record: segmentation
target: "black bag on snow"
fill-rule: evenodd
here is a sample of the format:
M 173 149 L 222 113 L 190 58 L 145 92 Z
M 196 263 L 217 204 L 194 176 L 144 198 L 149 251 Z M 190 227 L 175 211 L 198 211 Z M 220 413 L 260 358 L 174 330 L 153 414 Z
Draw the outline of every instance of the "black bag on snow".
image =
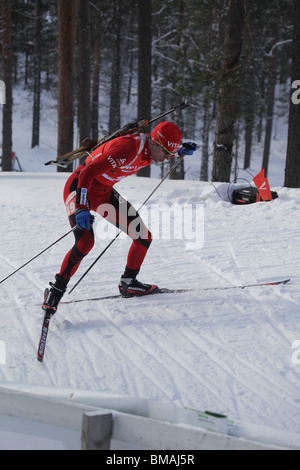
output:
M 258 191 L 257 188 L 253 187 L 254 186 L 251 186 L 247 187 L 235 190 L 232 194 L 232 203 L 236 205 L 249 204 L 255 203 L 256 202 L 263 201 L 263 200 L 260 196 Z M 274 199 L 278 198 L 278 194 L 276 192 L 272 191 L 271 192 L 272 199 Z

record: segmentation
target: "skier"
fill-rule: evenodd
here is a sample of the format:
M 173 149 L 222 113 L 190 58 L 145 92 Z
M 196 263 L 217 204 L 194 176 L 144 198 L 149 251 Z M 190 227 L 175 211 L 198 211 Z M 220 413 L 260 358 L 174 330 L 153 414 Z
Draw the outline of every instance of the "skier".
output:
M 101 145 L 91 152 L 83 164 L 80 164 L 68 179 L 64 189 L 64 200 L 71 227 L 78 227 L 74 230 L 75 242 L 73 247 L 66 255 L 61 265 L 60 272 L 56 274 L 54 283 L 50 283 L 51 289 L 46 294 L 42 308 L 47 313 L 54 314 L 71 278 L 75 273 L 84 257 L 88 254 L 94 245 L 93 218 L 90 213 L 91 210 L 97 213 L 126 233 L 132 240 L 127 259 L 126 267 L 119 284 L 119 290 L 122 296 L 128 297 L 154 294 L 159 290 L 158 286 L 139 282 L 136 278 L 152 241 L 152 236 L 138 213 L 129 202 L 124 200 L 113 186 L 122 179 L 135 173 L 154 162 L 160 163 L 177 154 L 182 155 L 182 153 L 192 155 L 197 146 L 191 142 L 186 143 L 184 149 L 180 147 L 182 134 L 176 124 L 165 121 L 156 126 L 151 134 L 130 134 L 116 138 Z

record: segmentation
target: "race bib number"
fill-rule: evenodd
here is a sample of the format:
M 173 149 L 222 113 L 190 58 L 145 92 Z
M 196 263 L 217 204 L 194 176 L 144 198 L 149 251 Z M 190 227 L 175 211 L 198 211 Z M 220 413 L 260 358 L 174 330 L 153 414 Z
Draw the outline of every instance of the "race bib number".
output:
M 70 215 L 74 214 L 76 205 L 76 191 L 72 191 L 74 192 L 70 193 L 65 202 L 66 208 L 66 209 L 68 216 L 72 216 Z

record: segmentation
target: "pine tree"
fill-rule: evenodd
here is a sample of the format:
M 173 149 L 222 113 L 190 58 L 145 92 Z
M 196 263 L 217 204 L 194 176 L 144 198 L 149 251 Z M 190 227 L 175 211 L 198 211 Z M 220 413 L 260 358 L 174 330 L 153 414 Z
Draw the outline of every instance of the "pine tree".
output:
M 112 25 L 113 31 L 113 41 L 112 64 L 110 88 L 110 97 L 109 120 L 109 132 L 112 132 L 120 127 L 121 123 L 121 53 L 121 25 L 122 19 L 121 6 L 118 0 L 113 0 L 113 21 Z
M 91 41 L 90 32 L 91 28 L 90 19 L 90 3 L 85 0 L 78 0 L 78 80 L 79 84 L 78 89 L 78 118 L 79 138 L 81 143 L 85 138 L 90 136 L 91 122 Z
M 139 119 L 144 118 L 150 120 L 151 114 L 151 64 L 152 52 L 151 47 L 152 1 L 150 0 L 139 0 L 139 21 L 139 33 L 138 46 L 139 50 L 138 55 L 138 113 Z M 137 176 L 150 177 L 150 166 L 140 169 Z
M 12 113 L 13 100 L 12 85 L 12 53 L 11 30 L 11 15 L 10 0 L 1 0 L 1 6 L 2 20 L 1 24 L 2 34 L 2 66 L 3 80 L 5 84 L 6 94 L 6 102 L 3 106 L 3 119 L 2 142 L 2 171 L 12 171 Z
M 230 179 L 234 133 L 234 127 L 237 114 L 237 105 L 236 98 L 238 78 L 236 72 L 238 66 L 242 45 L 242 37 L 244 13 L 244 3 L 240 0 L 228 0 L 228 12 L 227 27 L 225 39 L 225 47 L 224 58 L 222 64 L 222 79 L 219 94 L 218 112 L 215 136 L 215 144 L 213 166 L 212 180 L 228 182 Z
M 295 0 L 294 25 L 293 43 L 292 52 L 292 92 L 290 105 L 289 122 L 288 141 L 286 163 L 285 186 L 300 188 L 300 131 L 300 101 L 299 97 L 300 77 L 300 63 L 299 59 L 300 55 L 300 0 Z
M 58 71 L 58 155 L 62 155 L 73 150 L 74 120 L 74 54 L 75 32 L 75 6 L 76 0 L 58 0 L 58 52 L 59 56 Z M 58 168 L 58 171 L 64 171 L 64 169 Z
M 268 174 L 269 159 L 271 142 L 272 137 L 273 119 L 275 100 L 276 73 L 277 63 L 277 56 L 276 43 L 278 39 L 278 32 L 277 25 L 275 22 L 273 25 L 273 44 L 270 61 L 269 68 L 267 89 L 266 98 L 267 115 L 266 116 L 266 127 L 264 147 L 262 166 L 265 171 L 265 176 L 269 175 Z
M 91 116 L 91 136 L 93 140 L 97 141 L 99 138 L 99 95 L 100 75 L 101 53 L 102 40 L 101 29 L 101 7 L 102 9 L 101 0 L 93 4 L 94 9 L 94 13 L 92 16 L 92 26 L 93 24 L 92 32 L 93 52 L 92 75 L 92 79 Z
M 32 137 L 32 148 L 39 145 L 40 135 L 40 106 L 41 84 L 41 55 L 42 25 L 42 5 L 41 0 L 35 0 L 35 8 L 34 12 L 35 20 L 35 28 L 34 63 L 34 79 L 33 96 L 34 94 L 33 103 L 33 114 Z

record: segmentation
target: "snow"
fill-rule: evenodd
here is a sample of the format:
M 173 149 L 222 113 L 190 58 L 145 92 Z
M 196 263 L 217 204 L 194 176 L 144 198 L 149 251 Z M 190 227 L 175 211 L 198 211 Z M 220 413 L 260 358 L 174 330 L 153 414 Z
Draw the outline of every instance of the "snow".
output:
M 183 239 L 155 239 L 145 261 L 140 278 L 169 288 L 192 287 L 196 290 L 191 293 L 143 298 L 61 305 L 51 324 L 44 364 L 40 368 L 36 362 L 36 352 L 41 325 L 42 314 L 40 306 L 44 289 L 57 271 L 64 255 L 73 242 L 70 235 L 1 285 L 1 341 L 6 345 L 6 363 L 0 366 L 0 382 L 6 384 L 18 382 L 28 385 L 85 390 L 146 398 L 193 409 L 207 409 L 227 415 L 231 418 L 269 426 L 292 432 L 300 432 L 299 365 L 293 363 L 293 342 L 299 339 L 299 219 L 300 189 L 276 188 L 280 197 L 272 202 L 242 207 L 220 200 L 213 187 L 206 183 L 166 181 L 148 203 L 165 205 L 181 204 L 202 205 L 204 210 L 204 244 L 195 249 L 186 249 Z M 0 258 L 2 279 L 69 230 L 60 195 L 67 175 L 20 173 L 0 173 L 0 192 L 2 224 Z M 67 300 L 117 293 L 117 285 L 125 264 L 130 241 L 121 237 L 114 244 Z M 132 201 L 141 202 L 158 181 L 130 177 L 117 188 Z M 292 283 L 282 286 L 220 291 L 203 291 L 206 287 L 227 286 L 276 280 L 290 278 Z M 71 286 L 110 241 L 97 239 L 93 251 L 83 262 Z M 96 234 L 101 221 L 96 218 Z
M 1 320 L 0 325 L 0 386 L 17 386 L 34 390 L 38 387 L 54 390 L 65 389 L 148 399 L 185 408 L 208 410 L 226 415 L 233 421 L 247 422 L 292 433 L 300 433 L 300 296 L 299 289 L 300 189 L 283 188 L 284 162 L 284 135 L 273 148 L 274 164 L 270 163 L 269 181 L 272 189 L 278 192 L 279 198 L 271 202 L 235 207 L 227 199 L 228 183 L 212 184 L 193 180 L 177 181 L 167 180 L 152 197 L 142 212 L 145 219 L 152 226 L 155 237 L 139 276 L 140 280 L 171 288 L 195 288 L 190 293 L 61 305 L 50 326 L 44 364 L 37 363 L 36 355 L 42 320 L 41 304 L 44 290 L 59 269 L 64 255 L 73 244 L 72 233 L 9 279 L 0 285 Z M 2 228 L 0 238 L 0 279 L 4 278 L 69 230 L 62 197 L 64 183 L 69 175 L 54 172 L 52 167 L 44 167 L 45 161 L 55 158 L 53 131 L 39 149 L 30 150 L 27 120 L 23 124 L 21 106 L 15 124 L 15 149 L 25 172 L 0 173 L 0 203 Z M 118 283 L 125 266 L 130 241 L 124 236 L 118 238 L 71 295 L 66 294 L 64 301 L 118 293 Z M 138 208 L 158 183 L 158 179 L 137 178 L 133 176 L 118 184 L 118 191 Z M 109 242 L 111 234 L 98 215 L 95 222 L 96 244 L 70 283 L 70 289 Z M 212 291 L 204 288 L 219 286 L 227 287 L 282 279 L 291 278 L 288 285 Z M 0 446 L 10 448 L 8 433 L 3 441 L 3 417 L 0 417 Z M 259 151 L 250 170 L 254 174 L 260 171 Z M 166 222 L 169 212 L 173 213 L 176 234 Z M 48 446 L 56 448 L 55 433 L 49 432 Z M 195 154 L 195 166 L 199 165 L 199 154 Z M 154 215 L 161 212 L 160 225 Z

